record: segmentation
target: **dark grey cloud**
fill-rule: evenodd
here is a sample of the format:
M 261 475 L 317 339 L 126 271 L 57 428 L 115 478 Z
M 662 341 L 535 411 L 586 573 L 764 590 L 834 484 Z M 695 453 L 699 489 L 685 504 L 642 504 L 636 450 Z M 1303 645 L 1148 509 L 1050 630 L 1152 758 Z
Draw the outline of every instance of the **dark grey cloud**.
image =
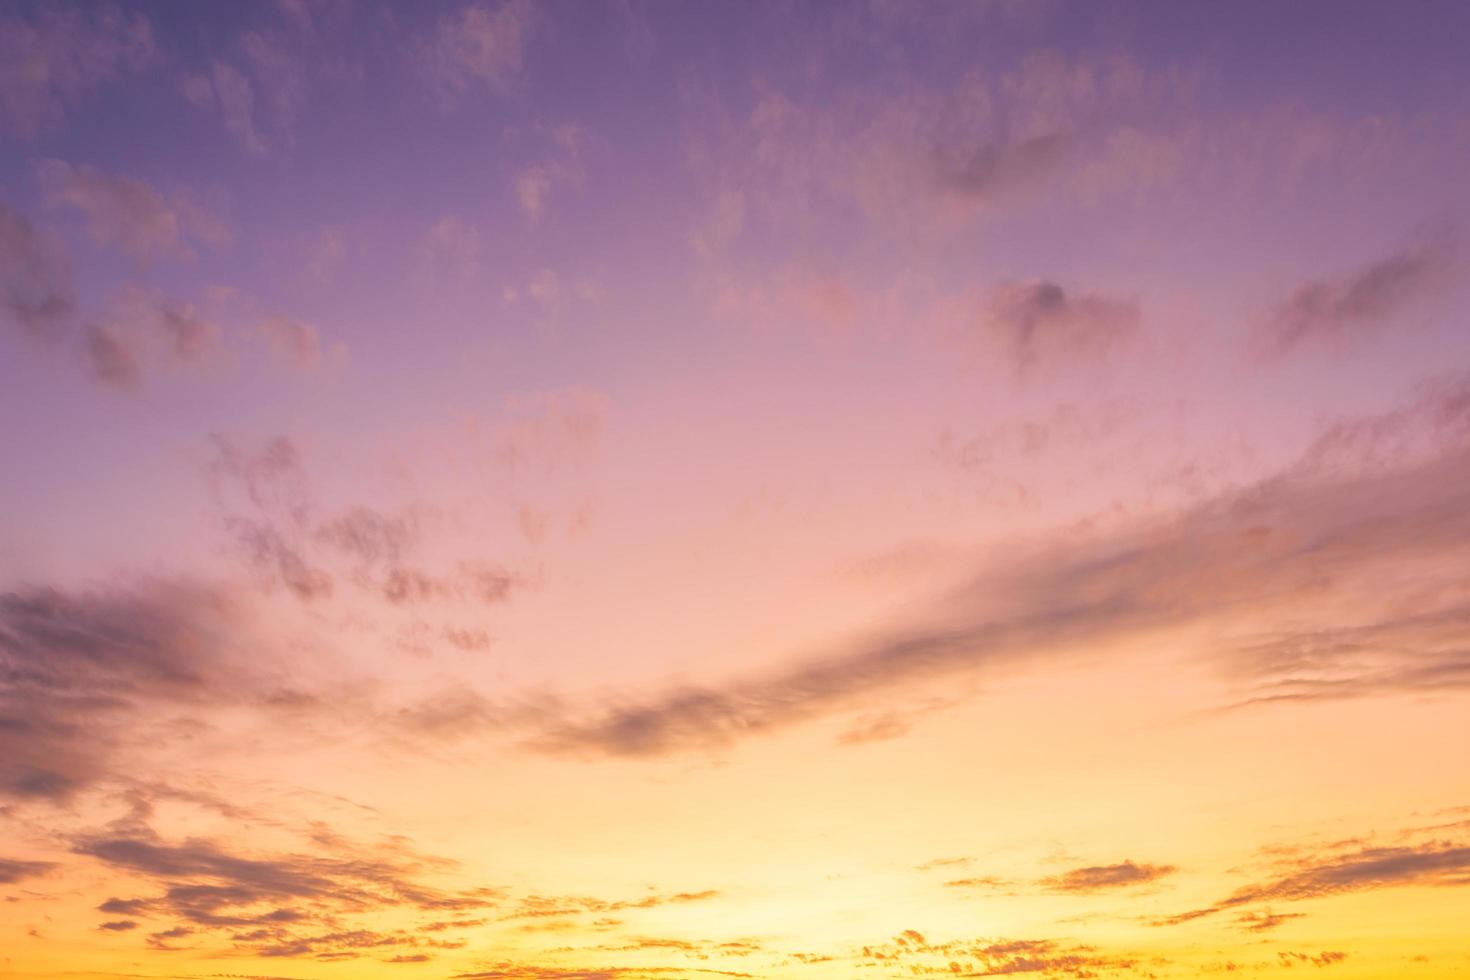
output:
M 859 705 L 902 686 L 949 673 L 990 669 L 1115 643 L 1125 637 L 1214 619 L 1298 620 L 1306 606 L 1368 583 L 1384 603 L 1371 628 L 1415 643 L 1347 658 L 1324 647 L 1318 674 L 1304 673 L 1296 653 L 1282 644 L 1222 655 L 1226 669 L 1260 696 L 1281 693 L 1280 682 L 1341 691 L 1345 683 L 1361 694 L 1463 687 L 1463 651 L 1435 644 L 1428 623 L 1446 637 L 1460 622 L 1459 603 L 1435 587 L 1390 597 L 1385 569 L 1445 569 L 1470 560 L 1470 404 L 1463 384 L 1439 390 L 1409 413 L 1418 429 L 1433 432 L 1432 448 L 1393 466 L 1322 466 L 1315 455 L 1271 478 L 1203 502 L 1175 517 L 1082 540 L 1066 540 L 982 572 L 934 606 L 930 616 L 884 634 L 851 642 L 830 655 L 721 685 L 685 688 L 647 700 L 613 704 L 582 718 L 558 712 L 527 743 L 539 751 L 588 755 L 646 756 L 727 746 L 739 740 Z
M 1387 328 L 1393 319 L 1444 288 L 1457 272 L 1457 249 L 1453 239 L 1442 235 L 1402 249 L 1363 268 L 1331 278 L 1309 282 L 1297 288 L 1270 314 L 1265 329 L 1265 338 L 1271 351 L 1282 353 L 1310 343 L 1357 340 Z
M 991 292 L 983 324 L 1002 346 L 1018 374 L 1070 361 L 1084 361 L 1104 356 L 1131 335 L 1138 327 L 1141 312 L 1134 301 L 1093 291 L 1071 291 L 1050 280 L 1002 283 Z

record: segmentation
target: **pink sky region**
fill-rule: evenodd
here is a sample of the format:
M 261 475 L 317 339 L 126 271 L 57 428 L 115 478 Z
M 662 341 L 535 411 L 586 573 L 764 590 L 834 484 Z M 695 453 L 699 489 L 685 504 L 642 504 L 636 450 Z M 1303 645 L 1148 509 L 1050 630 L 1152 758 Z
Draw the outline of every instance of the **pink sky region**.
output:
M 915 978 L 1470 977 L 1470 4 L 1458 0 L 794 2 L 256 0 L 250 3 L 0 1 L 0 976 L 22 978 L 605 980 Z

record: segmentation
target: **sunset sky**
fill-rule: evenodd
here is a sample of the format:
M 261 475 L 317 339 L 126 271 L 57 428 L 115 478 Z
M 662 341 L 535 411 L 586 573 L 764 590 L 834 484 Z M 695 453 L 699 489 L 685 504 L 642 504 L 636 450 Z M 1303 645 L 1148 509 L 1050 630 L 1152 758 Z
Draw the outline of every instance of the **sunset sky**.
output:
M 0 0 L 0 974 L 8 978 L 898 979 L 903 976 L 1470 978 L 1470 2 L 1393 2 L 529 2 L 521 0 L 76 3 Z

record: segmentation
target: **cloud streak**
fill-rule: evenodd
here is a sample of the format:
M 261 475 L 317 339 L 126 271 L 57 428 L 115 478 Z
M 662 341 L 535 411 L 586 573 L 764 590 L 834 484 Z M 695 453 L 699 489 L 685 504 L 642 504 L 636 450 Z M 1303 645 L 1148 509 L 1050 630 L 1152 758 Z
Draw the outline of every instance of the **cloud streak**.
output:
M 1292 604 L 1323 603 L 1368 588 L 1382 569 L 1448 561 L 1470 549 L 1470 403 L 1455 388 L 1420 405 L 1415 418 L 1441 435 L 1439 450 L 1395 469 L 1323 472 L 1305 463 L 1249 487 L 1204 502 L 1170 520 L 1112 533 L 1081 544 L 1061 543 L 1035 556 L 982 572 L 936 607 L 933 618 L 876 638 L 857 641 L 841 652 L 724 685 L 685 688 L 651 700 L 613 706 L 586 719 L 557 722 L 528 742 L 542 752 L 647 757 L 722 746 L 854 706 L 867 696 L 957 671 L 975 671 L 1114 644 L 1128 637 L 1210 620 L 1267 620 Z M 1455 653 L 1385 651 L 1374 654 L 1393 671 L 1422 670 L 1411 677 L 1421 685 L 1459 686 L 1465 676 Z M 1232 662 L 1251 684 L 1269 684 L 1291 669 L 1291 660 L 1267 653 Z M 1373 675 L 1363 664 L 1326 655 L 1322 666 L 1338 670 L 1337 681 L 1369 685 Z M 1444 602 L 1442 597 L 1409 595 L 1375 629 L 1409 621 L 1404 603 Z M 1326 564 L 1336 571 L 1327 582 L 1318 571 Z M 1297 671 L 1295 684 L 1312 679 Z
M 1040 885 L 1052 891 L 1076 894 L 1088 894 L 1152 883 L 1175 873 L 1176 868 L 1169 865 L 1138 864 L 1130 860 L 1116 864 L 1091 866 L 1074 869 L 1058 876 L 1042 879 Z
M 1265 327 L 1265 339 L 1272 352 L 1283 353 L 1314 344 L 1339 344 L 1363 340 L 1388 328 L 1393 320 L 1443 290 L 1458 271 L 1456 244 L 1450 237 L 1440 236 L 1405 248 L 1360 269 L 1334 277 L 1309 282 L 1295 289 L 1271 314 Z
M 1161 919 L 1156 924 L 1175 925 L 1255 904 L 1323 899 L 1360 892 L 1399 887 L 1470 887 L 1470 846 L 1452 840 L 1412 845 L 1383 847 L 1364 847 L 1344 853 L 1312 857 L 1302 860 L 1276 879 L 1242 887 L 1216 904 Z M 1273 928 L 1288 916 L 1263 915 L 1254 917 L 1247 914 L 1240 919 L 1255 931 Z

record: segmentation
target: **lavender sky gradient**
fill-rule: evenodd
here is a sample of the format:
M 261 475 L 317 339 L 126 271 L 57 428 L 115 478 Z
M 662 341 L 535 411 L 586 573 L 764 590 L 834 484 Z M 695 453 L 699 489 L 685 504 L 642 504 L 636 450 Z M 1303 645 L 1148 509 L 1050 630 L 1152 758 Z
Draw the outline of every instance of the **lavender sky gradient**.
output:
M 1470 972 L 1470 714 L 1470 277 L 1470 5 L 1457 2 L 471 3 L 0 3 L 0 973 L 22 977 L 205 976 L 554 978 L 1269 975 L 1318 968 L 1346 977 L 1454 977 Z

